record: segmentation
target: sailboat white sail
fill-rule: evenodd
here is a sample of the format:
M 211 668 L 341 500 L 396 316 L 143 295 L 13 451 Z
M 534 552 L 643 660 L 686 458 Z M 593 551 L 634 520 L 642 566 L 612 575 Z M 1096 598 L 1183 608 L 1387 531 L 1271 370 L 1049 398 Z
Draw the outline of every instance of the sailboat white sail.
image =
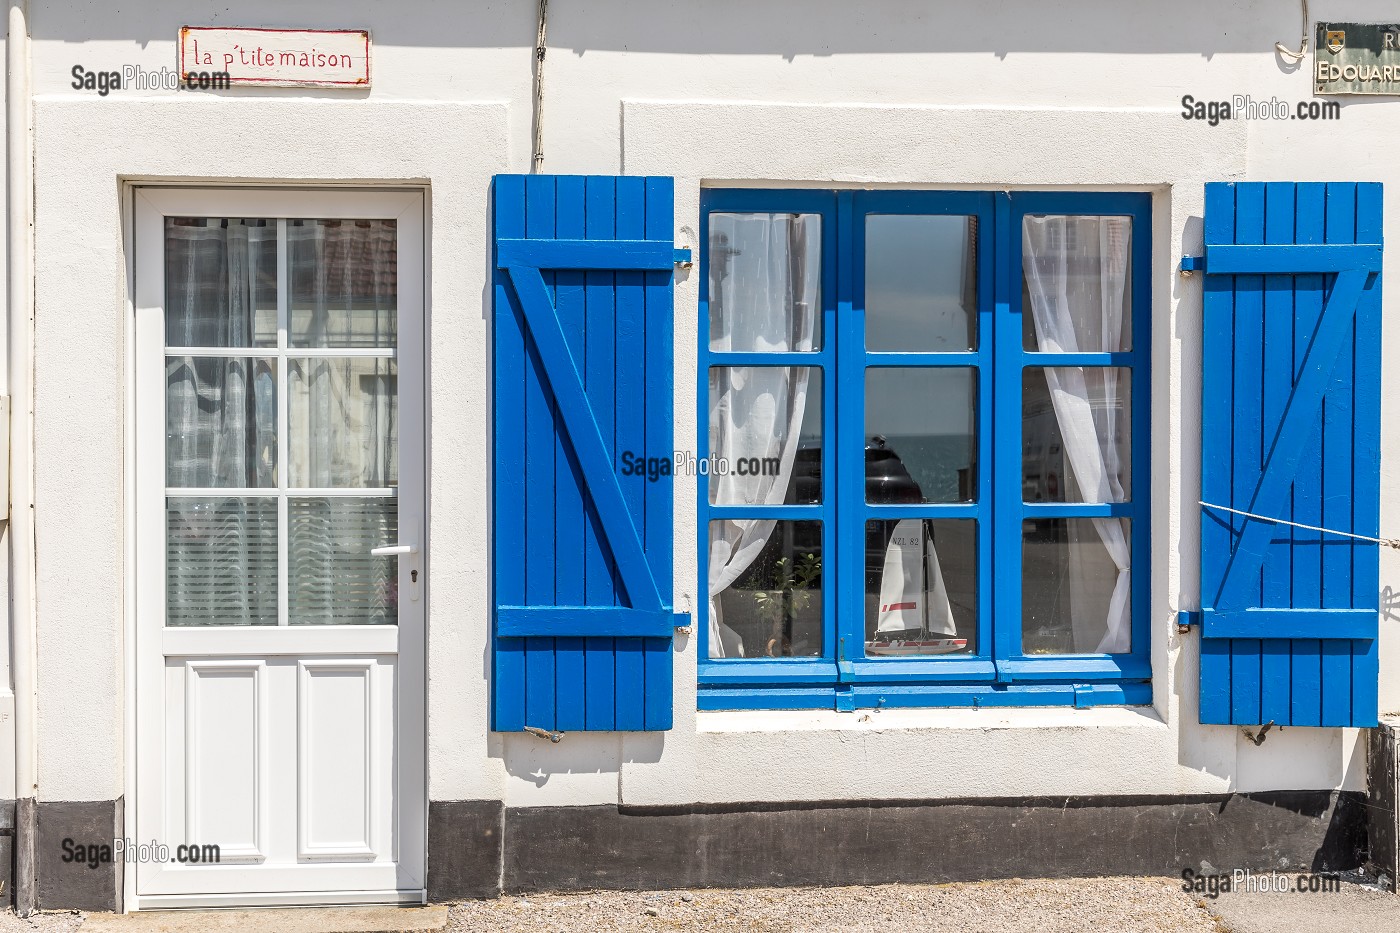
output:
M 963 650 L 967 644 L 966 639 L 956 637 L 956 625 L 937 553 L 925 531 L 925 521 L 921 519 L 903 519 L 896 524 L 886 551 L 882 574 L 875 639 L 867 643 L 867 655 L 897 656 L 943 654 Z

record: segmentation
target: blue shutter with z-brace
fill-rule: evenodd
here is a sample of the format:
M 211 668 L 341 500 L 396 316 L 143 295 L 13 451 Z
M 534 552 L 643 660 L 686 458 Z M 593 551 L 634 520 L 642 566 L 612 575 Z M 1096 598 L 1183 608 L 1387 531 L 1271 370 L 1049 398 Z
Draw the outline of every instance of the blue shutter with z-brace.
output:
M 1382 192 L 1379 183 L 1212 183 L 1206 186 L 1202 452 L 1200 720 L 1204 723 L 1374 727 L 1377 722 L 1378 547 L 1374 542 L 1331 532 L 1378 536 Z M 1287 520 L 1291 525 L 1248 517 L 1239 512 Z
M 673 186 L 670 178 L 502 175 L 495 178 L 494 422 L 493 533 L 494 601 L 492 720 L 494 730 L 660 730 L 672 727 L 672 637 L 675 626 L 688 620 L 672 613 L 672 488 L 669 474 L 650 481 L 643 471 L 624 471 L 637 458 L 672 458 L 672 359 Z

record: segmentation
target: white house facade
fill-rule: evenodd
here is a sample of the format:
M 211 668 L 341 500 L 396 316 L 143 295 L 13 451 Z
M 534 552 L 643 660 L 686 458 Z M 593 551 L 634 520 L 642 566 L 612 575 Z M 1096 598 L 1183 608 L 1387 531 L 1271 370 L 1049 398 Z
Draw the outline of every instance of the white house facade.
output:
M 1395 870 L 1395 750 L 1385 715 L 1400 711 L 1399 415 L 1388 384 L 1400 334 L 1389 295 L 1400 55 L 1380 4 L 1332 0 L 1311 9 L 1260 0 L 1165 5 L 836 3 L 249 3 L 214 13 L 166 3 L 11 3 L 7 44 L 5 237 L 10 639 L 1 641 L 0 780 L 17 905 L 95 909 L 441 901 L 510 891 L 899 881 L 1375 865 Z

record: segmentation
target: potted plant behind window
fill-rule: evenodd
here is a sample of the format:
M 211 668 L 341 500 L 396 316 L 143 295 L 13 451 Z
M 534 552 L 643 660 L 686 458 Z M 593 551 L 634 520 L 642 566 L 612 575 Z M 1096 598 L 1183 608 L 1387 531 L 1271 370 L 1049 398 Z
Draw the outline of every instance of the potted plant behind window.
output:
M 753 601 L 754 616 L 763 639 L 763 654 L 772 657 L 813 654 L 806 644 L 808 633 L 820 632 L 820 603 L 812 598 L 820 592 L 821 560 L 813 553 L 804 553 L 795 561 L 790 557 L 784 557 L 770 563 L 757 561 L 744 582 L 743 589 L 748 591 Z

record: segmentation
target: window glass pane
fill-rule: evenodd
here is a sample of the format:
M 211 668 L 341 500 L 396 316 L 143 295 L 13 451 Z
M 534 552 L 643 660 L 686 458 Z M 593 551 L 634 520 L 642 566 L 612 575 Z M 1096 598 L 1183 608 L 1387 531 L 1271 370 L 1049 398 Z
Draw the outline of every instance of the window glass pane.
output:
M 711 504 L 736 505 L 811 504 L 822 501 L 822 369 L 813 367 L 714 367 L 710 369 L 709 496 Z
M 756 657 L 767 658 L 820 656 L 822 652 L 823 559 L 820 521 L 753 520 L 711 521 L 709 531 L 709 657 L 714 658 Z
M 865 655 L 872 657 L 902 657 L 976 653 L 976 521 L 910 518 L 894 520 L 874 520 L 866 522 L 865 593 Z
M 708 267 L 710 346 L 712 351 L 802 351 L 821 347 L 821 216 L 816 214 L 774 213 L 710 213 L 709 218 Z
M 277 485 L 276 470 L 277 415 L 275 359 L 172 356 L 167 358 L 166 441 L 167 485 L 182 487 L 273 487 Z
M 396 346 L 397 306 L 397 228 L 395 220 L 288 220 L 287 239 L 289 274 L 289 341 L 296 347 L 392 347 Z
M 1131 266 L 1132 218 L 1125 216 L 1036 215 L 1023 218 L 1023 342 L 1025 350 L 1047 352 L 1125 352 L 1132 349 Z
M 866 348 L 871 351 L 954 351 L 977 348 L 977 217 L 956 215 L 869 215 L 866 219 L 865 270 Z
M 230 347 L 275 346 L 277 342 L 277 293 L 276 222 L 268 220 L 170 217 L 165 220 L 166 344 L 173 347 Z
M 277 501 L 274 496 L 241 498 L 167 497 L 166 574 L 166 622 L 167 626 L 276 625 L 278 610 L 277 585 Z
M 288 501 L 289 538 L 288 545 L 288 603 L 290 624 L 395 624 L 397 620 L 398 590 L 397 558 L 371 556 L 370 549 L 397 543 L 397 500 L 391 497 L 370 498 L 350 497 L 291 497 Z
M 1131 371 L 1125 368 L 1101 367 L 1028 367 L 1023 370 L 1023 463 L 1022 492 L 1026 502 L 1124 502 L 1130 500 Z
M 977 371 L 966 367 L 866 369 L 865 425 L 866 499 L 872 503 L 963 502 L 975 500 L 977 487 L 976 432 Z
M 1130 520 L 1114 518 L 1031 519 L 1023 522 L 1022 630 L 1024 654 L 1125 653 L 1131 651 Z
M 396 362 L 388 358 L 321 358 L 288 359 L 289 449 L 290 484 L 295 487 L 394 487 L 398 480 L 398 424 Z

